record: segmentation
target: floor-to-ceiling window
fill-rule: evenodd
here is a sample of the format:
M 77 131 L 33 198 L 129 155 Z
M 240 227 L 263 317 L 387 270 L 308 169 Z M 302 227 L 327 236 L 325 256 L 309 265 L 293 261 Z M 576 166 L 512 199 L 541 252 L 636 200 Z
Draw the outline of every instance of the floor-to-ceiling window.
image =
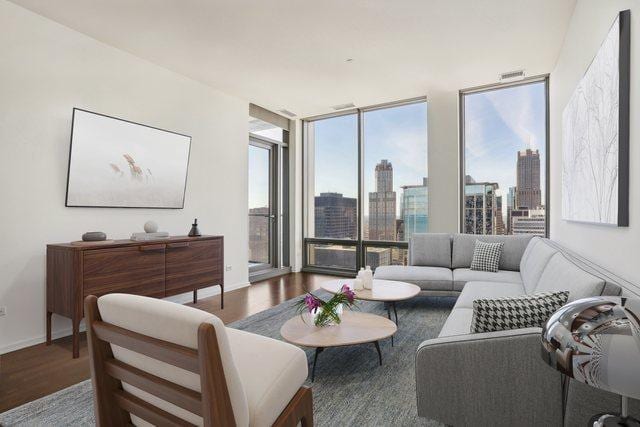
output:
M 352 272 L 365 265 L 374 268 L 381 265 L 406 264 L 407 242 L 413 233 L 427 232 L 428 227 L 427 132 L 426 99 L 421 99 L 353 110 L 341 114 L 305 120 L 304 135 L 304 176 L 305 182 L 304 213 L 304 263 L 306 269 Z
M 548 235 L 548 216 L 549 212 L 548 193 L 548 78 L 544 77 L 517 83 L 461 92 L 460 99 L 461 135 L 461 232 L 470 234 L 507 235 L 530 234 L 544 236 Z

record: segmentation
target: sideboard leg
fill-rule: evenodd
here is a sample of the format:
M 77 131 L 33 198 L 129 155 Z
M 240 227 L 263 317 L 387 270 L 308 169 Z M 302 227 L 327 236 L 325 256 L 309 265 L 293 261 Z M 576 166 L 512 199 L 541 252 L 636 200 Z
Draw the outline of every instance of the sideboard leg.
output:
M 224 309 L 224 285 L 221 284 L 221 309 Z
M 52 316 L 53 312 L 47 311 L 46 318 L 46 346 L 51 345 L 52 341 L 51 331 L 52 329 Z
M 79 358 L 79 326 L 80 320 L 73 319 L 72 322 L 73 335 L 72 338 L 72 346 L 73 358 Z
M 198 291 L 196 288 L 193 292 L 193 303 L 195 304 L 197 303 L 198 295 Z

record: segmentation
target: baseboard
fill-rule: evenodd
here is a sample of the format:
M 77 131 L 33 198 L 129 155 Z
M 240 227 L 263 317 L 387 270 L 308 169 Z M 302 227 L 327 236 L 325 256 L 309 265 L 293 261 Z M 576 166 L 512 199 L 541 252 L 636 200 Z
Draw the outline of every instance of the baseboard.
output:
M 0 355 L 4 354 L 24 348 L 43 343 L 46 341 L 46 334 L 41 335 L 36 337 L 18 341 L 0 347 Z M 220 294 L 220 288 L 218 285 L 198 290 L 198 299 L 214 296 Z M 181 294 L 166 298 L 166 300 L 182 304 L 192 302 L 192 292 Z M 52 331 L 52 339 L 56 339 L 72 335 L 72 329 L 70 327 L 57 331 Z M 244 282 L 225 286 L 225 293 L 231 291 L 249 286 L 250 282 Z M 85 331 L 84 321 L 82 321 L 80 325 L 80 330 L 81 332 Z

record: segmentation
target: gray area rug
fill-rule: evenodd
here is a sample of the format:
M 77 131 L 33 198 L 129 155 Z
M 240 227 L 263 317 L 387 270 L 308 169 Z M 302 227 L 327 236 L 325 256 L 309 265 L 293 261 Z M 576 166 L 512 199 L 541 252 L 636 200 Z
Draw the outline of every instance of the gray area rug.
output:
M 319 356 L 315 381 L 311 386 L 313 391 L 315 422 L 317 426 L 436 426 L 440 423 L 418 418 L 416 410 L 414 359 L 417 346 L 426 339 L 436 337 L 456 300 L 445 297 L 417 297 L 409 301 L 398 303 L 399 329 L 394 338 L 394 348 L 389 340 L 380 343 L 384 364 L 379 367 L 375 347 L 371 344 L 340 348 L 328 348 Z M 0 426 L 64 426 L 94 425 L 91 383 L 86 381 L 6 412 L 0 415 Z M 294 315 L 293 301 L 288 301 L 228 326 L 278 339 L 281 325 Z M 386 315 L 383 304 L 372 302 L 359 302 L 358 307 L 362 311 Z M 313 349 L 306 351 L 311 366 Z

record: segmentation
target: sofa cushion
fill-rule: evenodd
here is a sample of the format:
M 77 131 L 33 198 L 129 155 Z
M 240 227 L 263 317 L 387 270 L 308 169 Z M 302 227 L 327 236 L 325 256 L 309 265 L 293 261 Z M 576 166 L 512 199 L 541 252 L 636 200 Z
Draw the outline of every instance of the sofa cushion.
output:
M 476 240 L 487 242 L 503 242 L 505 243 L 500 261 L 499 268 L 502 270 L 519 271 L 521 258 L 532 236 L 528 235 L 508 236 L 492 236 L 465 234 L 453 234 L 452 257 L 452 268 L 466 268 L 470 267 L 473 255 Z
M 304 352 L 296 346 L 266 337 L 238 330 L 227 328 L 227 333 L 233 357 L 246 393 L 249 408 L 250 426 L 271 426 L 307 378 L 308 370 L 307 358 Z
M 447 233 L 415 233 L 410 240 L 409 245 L 409 264 L 415 266 L 423 266 L 442 267 L 451 268 L 451 235 Z
M 551 257 L 556 254 L 558 250 L 548 245 L 541 239 L 536 237 L 531 240 L 526 249 L 522 257 L 520 265 L 520 271 L 525 289 L 527 293 L 531 293 L 534 291 L 543 271 Z
M 520 274 L 518 271 L 499 270 L 498 272 L 489 272 L 472 270 L 468 268 L 460 268 L 453 270 L 453 289 L 458 291 L 462 289 L 467 282 L 475 281 L 492 282 L 523 283 Z
M 374 278 L 376 279 L 401 281 L 414 284 L 418 286 L 423 290 L 446 291 L 451 291 L 453 288 L 453 277 L 452 272 L 449 268 L 439 267 L 409 266 L 381 266 L 376 268 Z
M 469 308 L 454 308 L 449 315 L 438 336 L 441 337 L 470 334 L 470 332 L 473 309 Z
M 566 303 L 569 295 L 569 291 L 559 291 L 555 292 L 543 292 L 532 294 L 507 297 L 477 299 L 473 303 L 473 312 L 471 328 L 471 333 L 478 333 L 537 327 L 542 328 L 547 320 Z
M 562 253 L 556 253 L 548 262 L 535 288 L 535 292 L 568 290 L 570 293 L 568 301 L 570 302 L 578 299 L 600 295 L 604 287 L 604 280 L 592 275 L 581 269 L 568 260 Z
M 473 281 L 467 282 L 456 302 L 455 308 L 473 308 L 473 301 L 477 299 L 488 298 L 508 297 L 524 295 L 525 291 L 523 285 L 518 283 L 494 282 Z

